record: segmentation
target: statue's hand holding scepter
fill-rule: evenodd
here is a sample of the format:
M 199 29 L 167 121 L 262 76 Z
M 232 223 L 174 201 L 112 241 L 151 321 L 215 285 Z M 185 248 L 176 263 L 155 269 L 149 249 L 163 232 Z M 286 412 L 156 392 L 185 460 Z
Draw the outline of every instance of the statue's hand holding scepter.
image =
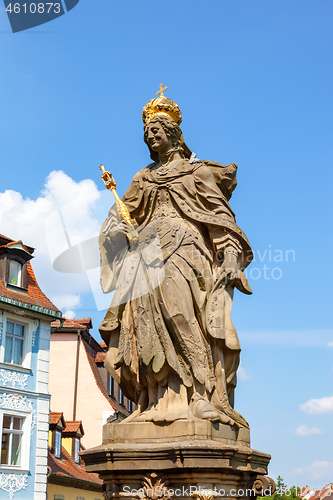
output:
M 131 228 L 129 232 L 126 232 L 126 236 L 131 244 L 137 244 L 139 240 L 138 234 L 134 227 L 130 214 L 126 206 L 119 197 L 116 191 L 116 183 L 113 178 L 112 174 L 108 171 L 106 171 L 104 165 L 100 165 L 99 169 L 100 168 L 103 172 L 101 177 L 105 185 L 108 190 L 112 191 L 115 198 L 116 203 L 117 211 L 123 223 L 124 222 Z

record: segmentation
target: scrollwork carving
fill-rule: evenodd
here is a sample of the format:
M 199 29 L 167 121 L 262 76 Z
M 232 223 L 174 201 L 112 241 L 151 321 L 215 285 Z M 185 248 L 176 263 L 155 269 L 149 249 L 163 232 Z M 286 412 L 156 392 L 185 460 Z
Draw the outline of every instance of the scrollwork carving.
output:
M 255 492 L 256 495 L 261 496 L 270 496 L 275 492 L 276 488 L 275 482 L 270 478 L 266 476 L 260 475 L 258 475 L 254 480 L 253 485 L 252 483 L 252 488 Z
M 37 413 L 35 409 L 32 412 L 31 430 L 31 436 L 33 432 L 33 430 L 36 426 L 37 422 Z
M 28 374 L 25 374 L 14 371 L 9 371 L 2 369 L 0 371 L 0 384 L 1 382 L 4 387 L 6 387 L 7 383 L 11 383 L 11 384 L 14 389 L 17 383 L 21 388 L 23 391 L 27 384 Z
M 23 396 L 16 394 L 10 394 L 4 393 L 0 395 L 0 408 L 7 409 L 29 412 L 33 412 L 33 402 L 25 396 Z
M 12 473 L 8 474 L 4 473 L 0 473 L 0 489 L 2 489 L 8 493 L 11 500 L 15 493 L 27 487 L 27 483 L 28 475 L 26 474 L 14 474 Z
M 35 344 L 36 333 L 39 325 L 39 320 L 35 319 L 33 322 L 32 333 L 32 346 L 36 345 Z

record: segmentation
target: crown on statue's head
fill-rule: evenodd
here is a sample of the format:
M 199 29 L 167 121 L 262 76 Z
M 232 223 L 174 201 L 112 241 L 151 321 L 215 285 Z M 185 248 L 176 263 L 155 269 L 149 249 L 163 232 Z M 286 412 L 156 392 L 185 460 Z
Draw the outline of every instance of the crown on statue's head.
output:
M 170 99 L 164 96 L 163 92 L 168 89 L 161 84 L 160 85 L 160 91 L 156 92 L 157 95 L 160 95 L 156 98 L 152 99 L 144 106 L 143 111 L 142 118 L 144 123 L 147 124 L 155 117 L 161 115 L 166 115 L 171 117 L 179 126 L 182 120 L 182 117 L 180 109 L 178 105 Z

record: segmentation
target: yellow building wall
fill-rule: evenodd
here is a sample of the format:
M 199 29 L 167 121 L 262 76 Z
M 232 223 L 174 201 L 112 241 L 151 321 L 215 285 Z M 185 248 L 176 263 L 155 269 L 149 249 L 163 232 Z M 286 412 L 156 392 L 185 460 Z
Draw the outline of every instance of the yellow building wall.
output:
M 77 500 L 77 497 L 81 497 L 87 500 L 103 500 L 102 492 L 95 492 L 81 489 L 77 488 L 73 488 L 65 486 L 52 484 L 49 483 L 47 486 L 47 496 L 48 500 L 54 500 L 54 495 L 63 495 L 65 500 Z
M 72 439 L 74 438 L 66 438 L 62 437 L 62 445 L 66 450 L 69 455 L 72 456 Z

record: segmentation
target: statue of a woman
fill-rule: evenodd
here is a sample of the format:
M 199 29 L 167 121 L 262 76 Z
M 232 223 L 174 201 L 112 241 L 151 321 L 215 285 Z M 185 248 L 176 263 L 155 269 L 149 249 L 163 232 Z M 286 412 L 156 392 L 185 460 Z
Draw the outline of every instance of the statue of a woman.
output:
M 143 107 L 144 140 L 148 146 L 153 162 L 135 175 L 123 199 L 139 235 L 139 245 L 124 244 L 124 235 L 129 229 L 119 218 L 116 211 L 112 208 L 102 227 L 100 239 L 102 262 L 101 282 L 105 293 L 115 289 L 111 305 L 100 328 L 102 338 L 110 345 L 105 365 L 126 396 L 137 403 L 138 409 L 125 421 L 171 422 L 180 419 L 198 418 L 247 427 L 245 419 L 233 409 L 233 395 L 239 362 L 240 344 L 230 317 L 234 286 L 246 294 L 252 292 L 242 271 L 252 259 L 251 247 L 245 235 L 235 222 L 235 216 L 228 203 L 235 185 L 236 164 L 226 166 L 197 159 L 186 147 L 180 127 L 181 115 L 179 107 L 162 94 Z M 153 278 L 156 269 L 159 273 L 159 280 Z

